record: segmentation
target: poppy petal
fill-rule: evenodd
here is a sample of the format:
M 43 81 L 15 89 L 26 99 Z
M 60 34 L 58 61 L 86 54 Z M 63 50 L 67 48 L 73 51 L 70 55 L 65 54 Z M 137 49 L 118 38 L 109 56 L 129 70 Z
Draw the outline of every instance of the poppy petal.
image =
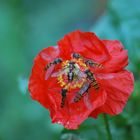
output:
M 104 103 L 106 99 L 106 93 L 103 91 L 97 94 L 94 94 L 91 90 L 92 97 L 90 97 L 91 107 L 89 109 L 85 103 L 84 97 L 85 99 L 86 97 L 85 95 L 82 100 L 77 103 L 70 103 L 66 104 L 64 108 L 63 109 L 59 109 L 60 104 L 59 104 L 57 109 L 56 109 L 52 106 L 50 109 L 51 114 L 54 114 L 50 117 L 52 117 L 52 122 L 54 123 L 58 123 L 64 125 L 65 128 L 70 129 L 77 129 L 82 122 L 87 118 L 88 118 L 89 114 L 95 109 L 99 107 L 104 104 Z M 72 96 L 75 94 L 69 93 L 68 93 L 69 95 L 67 96 Z M 70 97 L 66 97 L 69 99 L 70 101 Z
M 44 49 L 38 54 L 34 60 L 34 64 L 32 70 L 31 75 L 29 79 L 29 83 L 28 87 L 32 98 L 35 100 L 37 100 L 41 102 L 44 102 L 44 101 L 46 97 L 46 95 L 47 95 L 45 90 L 50 81 L 51 80 L 45 80 L 45 73 L 46 73 L 44 69 L 46 65 L 47 64 L 52 61 L 56 58 L 59 57 L 59 49 L 56 45 L 56 47 L 49 47 Z M 46 104 L 47 102 L 45 100 Z
M 77 103 L 70 102 L 70 100 L 76 95 L 73 93 L 68 93 L 67 96 L 67 102 L 63 108 L 60 107 L 61 101 L 61 90 L 60 88 L 56 89 L 56 88 L 51 89 L 51 87 L 55 87 L 58 86 L 53 83 L 56 83 L 55 80 L 49 83 L 51 83 L 49 86 L 47 83 L 47 88 L 42 90 L 44 90 L 44 92 L 38 94 L 40 94 L 39 98 L 36 98 L 43 106 L 49 109 L 53 124 L 54 123 L 62 124 L 65 128 L 70 129 L 77 129 L 82 122 L 86 119 L 87 119 L 90 113 L 95 109 L 101 106 L 105 103 L 106 99 L 106 92 L 102 91 L 96 94 L 94 90 L 92 88 L 90 91 L 89 104 L 90 102 L 91 107 L 89 107 L 87 106 L 88 100 L 86 104 L 85 101 L 86 96 L 85 96 Z M 36 91 L 40 91 L 40 88 L 43 88 L 38 86 Z M 51 90 L 48 90 L 49 89 Z
M 127 50 L 124 50 L 124 48 L 121 42 L 120 42 L 116 40 L 111 41 L 109 40 L 103 40 L 103 42 L 106 46 L 108 50 L 110 55 L 110 59 L 104 63 L 104 68 L 102 72 L 108 72 L 106 73 L 112 72 L 116 72 L 123 69 L 124 67 L 128 65 L 128 57 Z
M 105 104 L 102 106 L 93 111 L 90 115 L 91 116 L 95 118 L 101 113 L 106 113 L 112 115 L 116 115 L 122 112 L 123 109 L 127 101 L 133 90 L 134 86 L 134 81 L 133 74 L 130 72 L 126 70 L 124 70 L 117 73 L 104 74 L 100 74 L 98 77 L 99 80 L 100 78 L 100 83 L 105 90 L 106 90 L 107 98 Z
M 71 53 L 75 52 L 78 53 L 87 58 L 92 59 L 95 61 L 99 62 L 103 62 L 108 60 L 109 58 L 109 54 L 107 49 L 104 44 L 94 33 L 88 32 L 82 32 L 78 30 L 73 32 L 72 32 L 64 36 L 64 38 L 59 41 L 58 44 L 58 45 L 60 48 L 61 53 L 60 53 L 62 58 L 69 59 L 70 59 Z

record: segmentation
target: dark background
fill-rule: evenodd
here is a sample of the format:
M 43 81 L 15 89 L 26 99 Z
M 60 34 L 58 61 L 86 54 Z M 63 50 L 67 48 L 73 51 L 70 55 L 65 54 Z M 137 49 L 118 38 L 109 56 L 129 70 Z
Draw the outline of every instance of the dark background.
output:
M 76 29 L 80 29 L 84 31 L 93 31 L 99 36 L 104 39 L 117 39 L 122 41 L 125 47 L 129 52 L 129 64 L 128 69 L 134 72 L 135 78 L 135 89 L 126 106 L 122 114 L 114 117 L 109 117 L 109 122 L 111 126 L 111 130 L 114 140 L 140 140 L 140 64 L 140 0 L 109 0 L 111 1 L 103 0 L 0 0 L 0 140 L 79 140 L 106 140 L 106 133 L 103 120 L 101 115 L 97 120 L 89 119 L 84 122 L 78 130 L 74 131 L 64 131 L 62 126 L 56 124 L 52 124 L 48 111 L 38 103 L 31 100 L 27 89 L 28 79 L 32 67 L 33 59 L 42 48 L 49 46 L 56 45 L 56 41 L 63 37 L 63 35 Z

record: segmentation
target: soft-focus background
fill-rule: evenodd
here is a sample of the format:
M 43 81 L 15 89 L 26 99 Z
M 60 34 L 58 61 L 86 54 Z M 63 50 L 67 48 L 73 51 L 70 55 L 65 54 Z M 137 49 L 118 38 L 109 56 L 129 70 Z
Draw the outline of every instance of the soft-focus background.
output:
M 31 100 L 27 90 L 27 84 L 33 61 L 33 59 L 41 49 L 48 46 L 55 45 L 57 40 L 58 40 L 65 34 L 76 29 L 80 29 L 84 31 L 92 31 L 102 38 L 111 39 L 118 39 L 122 41 L 124 45 L 129 51 L 129 55 L 130 63 L 128 68 L 134 72 L 135 78 L 135 89 L 133 94 L 130 98 L 122 114 L 114 117 L 109 117 L 109 122 L 111 125 L 111 130 L 114 140 L 140 140 L 140 61 L 140 0 L 109 0 L 111 1 L 103 0 L 0 0 L 0 140 L 106 140 L 104 122 L 101 115 L 97 120 L 91 119 L 86 120 L 77 131 L 64 131 L 62 126 L 56 124 L 52 124 L 48 111 L 38 103 Z

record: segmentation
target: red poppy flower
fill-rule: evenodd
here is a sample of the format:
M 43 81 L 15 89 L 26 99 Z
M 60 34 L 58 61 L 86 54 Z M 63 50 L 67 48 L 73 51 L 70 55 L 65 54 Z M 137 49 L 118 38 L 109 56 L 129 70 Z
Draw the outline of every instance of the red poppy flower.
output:
M 128 62 L 128 57 L 127 52 L 119 41 L 100 40 L 94 33 L 88 32 L 75 31 L 64 36 L 64 38 L 59 41 L 57 46 L 49 47 L 44 49 L 36 56 L 29 81 L 29 90 L 32 98 L 36 100 L 42 104 L 46 108 L 50 111 L 51 118 L 53 123 L 58 123 L 63 124 L 65 128 L 72 129 L 76 129 L 83 121 L 89 117 L 97 117 L 101 113 L 106 113 L 111 115 L 115 115 L 121 113 L 129 97 L 133 90 L 133 84 L 134 82 L 132 73 L 124 69 Z

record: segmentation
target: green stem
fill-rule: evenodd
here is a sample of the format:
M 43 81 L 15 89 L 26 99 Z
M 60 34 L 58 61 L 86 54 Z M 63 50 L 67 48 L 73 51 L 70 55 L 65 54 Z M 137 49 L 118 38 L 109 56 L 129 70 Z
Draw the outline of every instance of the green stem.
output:
M 106 114 L 103 114 L 103 116 L 104 120 L 107 133 L 108 139 L 109 140 L 113 140 L 112 137 L 109 124 L 108 119 Z

